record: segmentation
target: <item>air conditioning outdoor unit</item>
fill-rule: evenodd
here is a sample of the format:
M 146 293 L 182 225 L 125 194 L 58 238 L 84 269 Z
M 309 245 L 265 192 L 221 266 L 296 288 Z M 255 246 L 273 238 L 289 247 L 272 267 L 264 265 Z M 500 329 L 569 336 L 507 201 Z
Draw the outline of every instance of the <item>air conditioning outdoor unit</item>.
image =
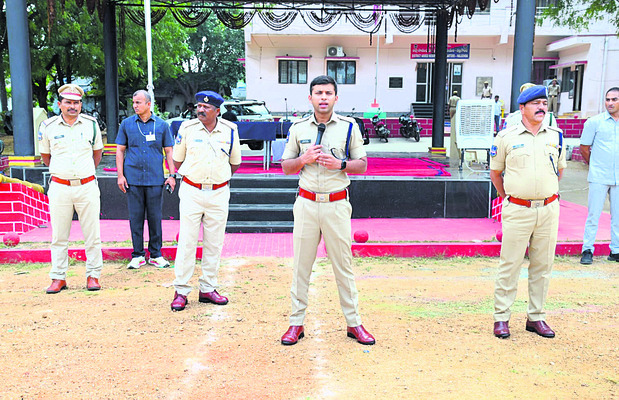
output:
M 328 46 L 327 49 L 327 56 L 330 57 L 343 57 L 345 56 L 344 51 L 342 46 Z

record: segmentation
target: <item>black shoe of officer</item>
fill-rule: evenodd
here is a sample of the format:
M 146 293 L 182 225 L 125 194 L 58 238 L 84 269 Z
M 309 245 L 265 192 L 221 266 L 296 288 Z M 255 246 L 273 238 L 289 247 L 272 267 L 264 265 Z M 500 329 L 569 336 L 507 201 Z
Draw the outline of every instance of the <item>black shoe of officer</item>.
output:
M 584 265 L 588 265 L 592 264 L 593 260 L 593 254 L 591 250 L 585 250 L 582 254 L 582 256 L 580 262 L 580 263 Z M 609 258 L 610 260 L 610 255 Z
M 619 253 L 613 253 L 611 252 L 608 257 L 607 259 L 610 261 L 614 261 L 619 262 Z

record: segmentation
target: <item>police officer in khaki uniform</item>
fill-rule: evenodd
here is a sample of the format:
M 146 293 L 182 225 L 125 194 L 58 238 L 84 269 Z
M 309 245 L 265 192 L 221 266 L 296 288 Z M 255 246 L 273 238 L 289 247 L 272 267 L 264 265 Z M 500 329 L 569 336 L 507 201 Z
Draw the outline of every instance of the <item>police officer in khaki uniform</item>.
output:
M 528 245 L 530 263 L 528 271 L 529 295 L 526 330 L 551 339 L 555 334 L 545 321 L 544 307 L 555 253 L 559 216 L 559 181 L 566 164 L 561 130 L 548 126 L 543 122 L 547 111 L 547 89 L 543 86 L 534 86 L 520 93 L 518 101 L 522 117 L 521 122 L 502 131 L 497 135 L 491 150 L 490 177 L 500 197 L 504 199 L 502 211 L 502 227 L 503 235 L 499 266 L 495 287 L 494 335 L 500 338 L 506 338 L 510 336 L 508 323 L 511 315 L 510 309 L 516 297 L 518 280 L 525 253 Z
M 57 293 L 66 288 L 66 275 L 68 267 L 68 242 L 74 210 L 78 215 L 85 241 L 87 288 L 92 291 L 101 289 L 99 282 L 102 266 L 102 257 L 100 233 L 100 193 L 95 176 L 95 169 L 101 159 L 103 148 L 101 133 L 96 118 L 81 114 L 83 91 L 78 85 L 68 84 L 58 88 L 61 115 L 53 117 L 41 123 L 38 136 L 40 153 L 44 164 L 49 167 L 51 178 L 48 192 L 52 231 L 51 251 L 52 263 L 50 274 L 52 282 L 46 293 Z
M 460 98 L 457 91 L 453 91 L 453 95 L 449 99 L 448 101 L 450 117 L 450 154 L 449 159 L 451 167 L 455 167 L 459 165 L 460 159 L 460 152 L 457 146 L 457 130 L 455 116 L 457 108 L 457 105 L 460 100 Z
M 556 115 L 558 115 L 558 97 L 560 93 L 560 87 L 558 84 L 557 79 L 553 79 L 551 83 L 548 88 L 549 100 L 549 111 L 555 114 Z
M 238 130 L 235 124 L 218 118 L 220 106 L 224 100 L 219 94 L 211 91 L 203 91 L 196 94 L 197 110 L 197 118 L 183 123 L 179 129 L 173 152 L 174 163 L 179 174 L 183 176 L 179 191 L 180 230 L 175 265 L 175 277 L 174 284 L 176 291 L 171 307 L 173 311 L 182 311 L 188 302 L 187 297 L 192 289 L 189 283 L 195 268 L 196 251 L 201 223 L 203 230 L 202 274 L 199 280 L 199 302 L 223 305 L 228 304 L 228 299 L 217 292 L 217 277 L 227 221 L 230 195 L 229 184 L 232 175 L 241 164 L 241 154 Z
M 350 183 L 347 173 L 364 173 L 367 168 L 367 159 L 361 134 L 354 119 L 337 115 L 332 111 L 337 100 L 337 85 L 333 78 L 325 75 L 316 77 L 311 83 L 309 99 L 314 109 L 314 114 L 295 123 L 290 129 L 288 141 L 283 154 L 282 168 L 285 174 L 299 174 L 299 193 L 294 205 L 294 228 L 293 232 L 294 260 L 293 278 L 291 292 L 292 313 L 290 317 L 290 327 L 280 340 L 283 345 L 294 345 L 304 336 L 303 324 L 308 303 L 308 287 L 318 245 L 322 235 L 332 264 L 337 283 L 341 306 L 347 323 L 347 335 L 364 344 L 371 345 L 375 343 L 375 338 L 362 327 L 358 307 L 358 296 L 352 268 L 351 235 L 351 218 L 352 208 L 348 200 L 347 188 Z
M 487 81 L 484 82 L 484 87 L 482 88 L 482 92 L 481 99 L 491 99 L 492 97 L 492 89 L 489 85 L 489 82 Z

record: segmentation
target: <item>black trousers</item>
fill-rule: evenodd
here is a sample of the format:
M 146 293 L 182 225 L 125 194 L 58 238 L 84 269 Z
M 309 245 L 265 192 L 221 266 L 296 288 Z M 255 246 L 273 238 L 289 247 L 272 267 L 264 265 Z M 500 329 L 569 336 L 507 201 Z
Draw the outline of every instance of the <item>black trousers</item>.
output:
M 162 221 L 163 186 L 144 186 L 130 185 L 127 194 L 130 225 L 133 247 L 132 257 L 136 257 L 145 256 L 144 243 L 144 222 L 146 217 L 148 222 L 149 238 L 148 249 L 151 258 L 156 258 L 161 256 L 162 239 Z

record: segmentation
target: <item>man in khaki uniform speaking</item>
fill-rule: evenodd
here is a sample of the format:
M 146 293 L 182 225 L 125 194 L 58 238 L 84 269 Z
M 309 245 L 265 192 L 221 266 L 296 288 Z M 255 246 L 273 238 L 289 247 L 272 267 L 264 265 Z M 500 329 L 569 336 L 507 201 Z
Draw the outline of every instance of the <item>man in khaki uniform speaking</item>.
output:
M 180 126 L 173 152 L 174 163 L 179 174 L 183 176 L 179 191 L 180 230 L 175 265 L 175 277 L 174 284 L 176 291 L 171 307 L 173 311 L 182 311 L 188 302 L 187 297 L 192 289 L 189 283 L 195 268 L 196 251 L 201 223 L 203 228 L 203 241 L 202 274 L 199 280 L 199 302 L 223 305 L 228 304 L 228 299 L 217 292 L 217 277 L 228 215 L 230 194 L 229 181 L 242 162 L 238 130 L 234 123 L 218 118 L 220 106 L 224 100 L 219 94 L 211 91 L 202 91 L 195 95 L 197 106 L 197 118 L 184 123 Z
M 504 199 L 502 211 L 502 227 L 503 235 L 499 265 L 495 287 L 494 335 L 500 338 L 506 338 L 510 336 L 508 323 L 511 315 L 510 309 L 516 298 L 518 280 L 525 253 L 528 245 L 530 263 L 528 271 L 529 295 L 526 330 L 551 339 L 555 334 L 545 321 L 544 309 L 557 241 L 559 214 L 559 181 L 566 164 L 561 130 L 546 125 L 543 121 L 547 111 L 547 89 L 543 86 L 534 86 L 523 91 L 518 98 L 522 118 L 521 122 L 502 131 L 497 135 L 491 149 L 490 176 L 499 196 Z
M 294 205 L 294 227 L 293 231 L 294 265 L 291 293 L 292 313 L 290 317 L 290 327 L 280 340 L 283 345 L 294 345 L 305 335 L 303 325 L 308 301 L 308 287 L 318 245 L 322 234 L 337 282 L 341 306 L 347 323 L 347 335 L 366 345 L 375 344 L 375 338 L 362 327 L 358 307 L 358 296 L 352 268 L 351 235 L 351 218 L 352 208 L 348 200 L 347 188 L 350 183 L 347 173 L 364 173 L 367 168 L 367 159 L 361 134 L 354 119 L 337 115 L 332 111 L 338 99 L 336 82 L 331 76 L 317 76 L 311 83 L 309 99 L 314 109 L 314 114 L 297 122 L 291 126 L 288 140 L 282 158 L 282 169 L 286 175 L 299 173 L 299 193 Z
M 95 177 L 95 169 L 101 160 L 103 148 L 101 133 L 95 118 L 81 114 L 83 91 L 78 85 L 68 84 L 58 88 L 61 115 L 53 117 L 41 123 L 38 134 L 39 148 L 43 162 L 49 169 L 51 176 L 48 193 L 52 231 L 51 251 L 52 265 L 50 273 L 52 283 L 46 293 L 57 293 L 66 288 L 66 275 L 68 267 L 68 242 L 74 210 L 78 215 L 85 241 L 87 288 L 91 291 L 100 289 L 99 279 L 102 267 L 102 255 L 100 233 L 100 193 Z

